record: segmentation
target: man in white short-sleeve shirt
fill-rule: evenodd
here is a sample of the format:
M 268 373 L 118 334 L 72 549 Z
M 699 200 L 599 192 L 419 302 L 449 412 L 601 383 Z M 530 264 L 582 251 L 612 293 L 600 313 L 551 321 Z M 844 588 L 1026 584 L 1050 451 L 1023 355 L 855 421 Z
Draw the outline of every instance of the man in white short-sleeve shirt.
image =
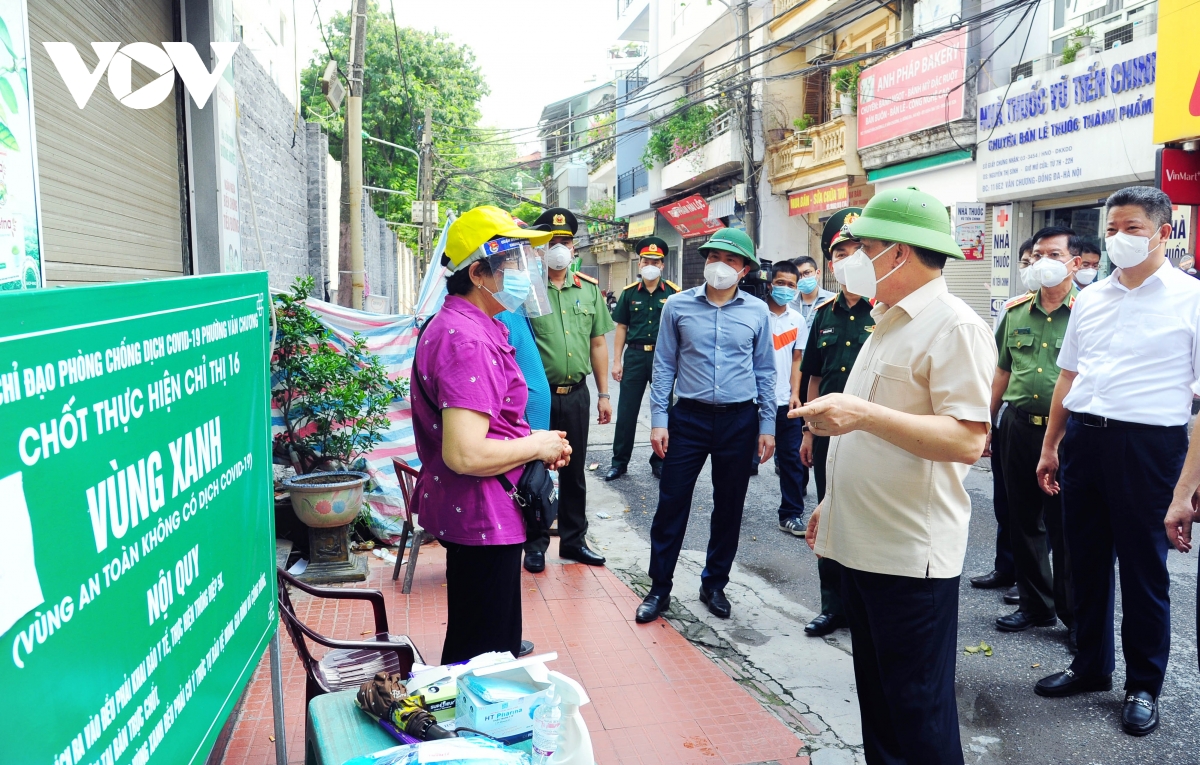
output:
M 1171 233 L 1171 201 L 1163 192 L 1149 187 L 1131 187 L 1118 191 L 1107 199 L 1107 252 L 1117 271 L 1078 295 L 1058 359 L 1060 370 L 1037 472 L 1039 482 L 1046 493 L 1062 492 L 1065 536 L 1074 581 L 1078 652 L 1069 670 L 1042 678 L 1034 689 L 1039 695 L 1055 697 L 1111 688 L 1115 665 L 1113 624 L 1114 556 L 1120 561 L 1123 647 L 1126 671 L 1122 726 L 1128 734 L 1143 736 L 1158 726 L 1157 697 L 1161 690 L 1170 648 L 1169 578 L 1165 562 L 1171 543 L 1164 525 L 1188 447 L 1187 429 L 1193 386 L 1200 374 L 1200 282 L 1174 269 L 1165 257 L 1165 245 Z
M 787 411 L 799 405 L 800 365 L 808 337 L 809 325 L 799 311 L 792 307 L 798 291 L 799 269 L 792 262 L 784 260 L 773 265 L 771 273 L 771 291 L 765 301 L 768 307 L 776 370 L 776 400 L 777 404 L 775 466 L 780 481 L 781 501 L 778 511 L 779 529 L 797 536 L 805 536 L 805 526 L 802 519 L 809 475 L 807 467 L 800 462 L 799 451 L 803 438 L 802 423 L 787 419 Z

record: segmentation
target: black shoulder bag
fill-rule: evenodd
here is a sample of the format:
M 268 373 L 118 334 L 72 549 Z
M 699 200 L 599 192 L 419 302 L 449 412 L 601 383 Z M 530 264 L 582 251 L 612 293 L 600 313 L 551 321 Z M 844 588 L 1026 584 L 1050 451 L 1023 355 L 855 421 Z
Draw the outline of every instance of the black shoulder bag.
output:
M 495 477 L 507 494 L 521 507 L 527 532 L 531 533 L 549 530 L 557 516 L 559 502 L 557 489 L 549 470 L 541 460 L 532 460 L 526 464 L 515 488 L 504 473 Z M 419 390 L 427 405 L 440 417 L 440 409 L 421 384 L 416 365 L 416 352 L 415 350 L 410 374 L 411 386 Z M 419 329 L 416 348 L 420 348 L 420 339 L 432 319 L 428 319 Z

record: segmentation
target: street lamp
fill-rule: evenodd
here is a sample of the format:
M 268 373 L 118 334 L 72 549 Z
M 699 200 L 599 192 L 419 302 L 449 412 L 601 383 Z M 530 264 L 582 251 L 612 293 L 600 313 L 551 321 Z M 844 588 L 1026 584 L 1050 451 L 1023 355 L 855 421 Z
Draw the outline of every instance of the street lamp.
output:
M 393 148 L 408 152 L 416 157 L 417 161 L 417 169 L 418 179 L 421 179 L 421 158 L 419 153 L 413 149 L 371 136 L 365 131 L 361 131 L 362 138 L 377 143 L 389 146 Z

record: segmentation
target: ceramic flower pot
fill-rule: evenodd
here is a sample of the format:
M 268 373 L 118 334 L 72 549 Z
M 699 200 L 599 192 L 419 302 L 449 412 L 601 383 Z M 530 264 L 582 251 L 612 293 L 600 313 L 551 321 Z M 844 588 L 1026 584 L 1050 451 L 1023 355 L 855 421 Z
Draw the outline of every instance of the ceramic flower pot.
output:
M 315 472 L 283 480 L 290 493 L 293 510 L 299 519 L 310 528 L 332 528 L 349 524 L 359 515 L 363 502 L 363 488 L 369 477 L 366 473 L 354 471 Z

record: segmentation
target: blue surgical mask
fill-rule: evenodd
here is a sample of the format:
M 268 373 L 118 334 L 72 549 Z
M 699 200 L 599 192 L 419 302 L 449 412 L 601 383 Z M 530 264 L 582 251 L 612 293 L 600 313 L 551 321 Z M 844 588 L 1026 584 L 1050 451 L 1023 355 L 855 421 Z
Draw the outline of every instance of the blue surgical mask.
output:
M 818 283 L 815 276 L 808 276 L 800 279 L 798 283 L 798 291 L 804 294 L 808 294 L 817 289 Z
M 771 297 L 779 306 L 786 306 L 797 298 L 797 291 L 795 288 L 779 286 L 772 286 Z
M 523 270 L 506 269 L 502 272 L 502 290 L 491 294 L 508 312 L 516 312 L 520 310 L 525 302 L 531 290 L 531 280 L 528 272 Z

